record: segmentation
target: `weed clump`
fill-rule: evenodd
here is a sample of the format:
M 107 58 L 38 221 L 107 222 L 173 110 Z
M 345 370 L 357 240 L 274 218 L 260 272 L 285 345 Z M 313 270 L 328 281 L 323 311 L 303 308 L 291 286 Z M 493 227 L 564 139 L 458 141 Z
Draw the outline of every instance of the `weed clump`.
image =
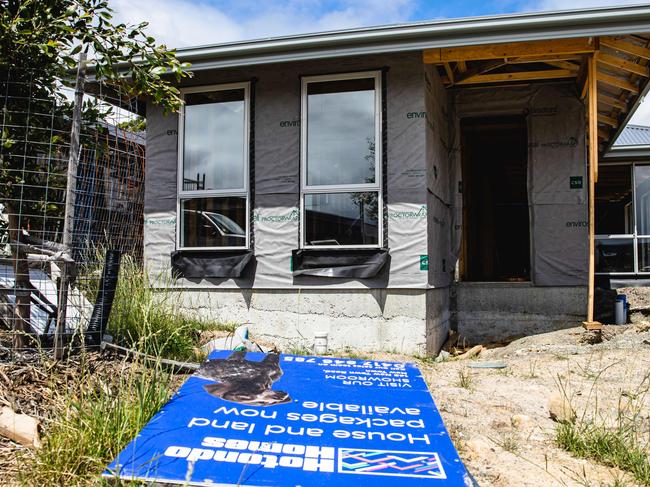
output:
M 635 392 L 620 394 L 615 420 L 612 424 L 599 416 L 591 417 L 584 415 L 574 421 L 558 423 L 556 433 L 556 443 L 562 448 L 576 456 L 595 460 L 603 464 L 618 468 L 629 473 L 642 485 L 650 486 L 650 430 L 647 418 L 643 415 L 644 406 L 650 387 L 650 374 L 647 374 Z
M 192 317 L 182 310 L 180 305 L 183 291 L 175 287 L 172 279 L 156 279 L 156 286 L 151 282 L 146 270 L 129 256 L 123 256 L 118 283 L 107 330 L 120 344 L 154 356 L 180 360 L 199 361 L 205 358 L 197 347 L 201 331 L 222 330 L 232 332 L 236 326 Z
M 43 447 L 33 453 L 33 457 L 24 459 L 24 466 L 19 479 L 23 485 L 89 485 L 97 482 L 99 476 L 106 466 L 140 430 L 169 398 L 173 391 L 172 376 L 164 372 L 159 365 L 146 367 L 142 364 L 123 361 L 105 369 L 91 373 L 80 371 L 78 375 L 68 377 L 66 389 L 55 393 L 55 411 L 45 425 Z

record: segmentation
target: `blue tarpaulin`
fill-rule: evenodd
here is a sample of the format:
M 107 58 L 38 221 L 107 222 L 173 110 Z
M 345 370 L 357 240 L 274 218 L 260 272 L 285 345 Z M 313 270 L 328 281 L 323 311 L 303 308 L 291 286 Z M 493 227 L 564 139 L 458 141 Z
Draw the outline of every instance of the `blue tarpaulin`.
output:
M 472 482 L 456 451 L 419 370 L 414 364 L 382 361 L 223 351 L 216 351 L 152 419 L 107 468 L 105 476 L 190 485 L 295 486 L 395 486 L 437 485 L 452 486 L 470 486 Z

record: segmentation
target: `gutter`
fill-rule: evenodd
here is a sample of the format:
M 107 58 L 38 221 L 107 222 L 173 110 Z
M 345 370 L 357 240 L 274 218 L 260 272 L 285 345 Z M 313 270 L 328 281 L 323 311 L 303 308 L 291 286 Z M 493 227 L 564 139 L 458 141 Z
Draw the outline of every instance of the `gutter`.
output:
M 650 31 L 650 5 L 601 8 L 527 14 L 505 15 L 424 22 L 281 37 L 178 49 L 177 55 L 181 61 L 191 63 L 193 71 L 337 57 L 415 51 L 430 48 L 579 37 L 632 34 Z
M 622 146 L 614 147 L 604 154 L 601 158 L 601 162 L 624 161 L 635 160 L 639 161 L 644 160 L 650 160 L 650 145 L 638 145 L 634 146 Z

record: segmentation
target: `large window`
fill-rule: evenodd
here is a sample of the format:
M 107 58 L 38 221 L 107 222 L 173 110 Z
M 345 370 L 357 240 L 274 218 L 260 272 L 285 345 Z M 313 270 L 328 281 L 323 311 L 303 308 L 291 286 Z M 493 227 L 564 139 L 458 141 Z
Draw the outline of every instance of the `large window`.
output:
M 650 166 L 638 164 L 624 164 L 620 165 L 602 165 L 599 169 L 599 179 L 596 187 L 595 254 L 596 274 L 623 274 L 650 273 Z
M 365 72 L 344 75 L 307 77 L 302 79 L 301 162 L 301 203 L 302 207 L 301 230 L 302 248 L 379 247 L 382 241 L 381 146 L 381 77 L 379 72 Z
M 244 249 L 249 247 L 249 97 L 250 83 L 240 83 L 208 87 L 183 89 L 184 107 L 180 119 L 179 131 L 181 144 L 179 152 L 178 217 L 177 246 L 183 249 Z

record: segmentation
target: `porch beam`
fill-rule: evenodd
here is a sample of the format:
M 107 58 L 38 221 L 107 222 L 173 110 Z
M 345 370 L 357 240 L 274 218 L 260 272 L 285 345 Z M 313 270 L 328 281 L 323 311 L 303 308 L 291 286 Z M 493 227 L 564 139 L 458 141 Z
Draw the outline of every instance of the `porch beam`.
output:
M 448 62 L 453 62 L 479 60 L 500 59 L 514 57 L 531 57 L 549 55 L 581 54 L 594 52 L 595 48 L 594 42 L 588 38 L 575 38 L 571 39 L 555 39 L 539 41 L 499 43 L 483 45 L 425 49 L 423 53 L 423 62 L 429 64 L 438 64 Z
M 581 54 L 568 54 L 564 55 L 547 55 L 527 57 L 522 57 L 506 58 L 508 64 L 520 64 L 541 62 L 554 61 L 580 61 L 584 55 Z
M 455 81 L 452 81 L 452 84 L 461 84 L 464 82 L 466 83 L 473 78 L 503 66 L 507 64 L 505 60 L 495 60 L 484 63 L 480 66 L 473 67 L 469 69 L 464 73 L 456 77 Z
M 650 49 L 623 40 L 605 36 L 600 38 L 601 45 L 630 55 L 640 57 L 644 59 L 650 60 Z
M 453 69 L 450 63 L 444 63 L 444 68 L 448 78 L 452 81 L 450 82 L 453 83 L 455 78 L 454 75 Z
M 580 69 L 580 65 L 566 61 L 546 60 L 548 61 L 541 61 L 548 65 L 562 69 L 566 69 L 571 71 L 575 71 L 577 73 Z
M 516 72 L 512 73 L 486 74 L 475 76 L 471 78 L 456 82 L 457 85 L 508 82 L 515 81 L 524 81 L 550 79 L 567 78 L 572 78 L 576 77 L 576 72 L 562 69 L 554 69 L 552 70 Z

